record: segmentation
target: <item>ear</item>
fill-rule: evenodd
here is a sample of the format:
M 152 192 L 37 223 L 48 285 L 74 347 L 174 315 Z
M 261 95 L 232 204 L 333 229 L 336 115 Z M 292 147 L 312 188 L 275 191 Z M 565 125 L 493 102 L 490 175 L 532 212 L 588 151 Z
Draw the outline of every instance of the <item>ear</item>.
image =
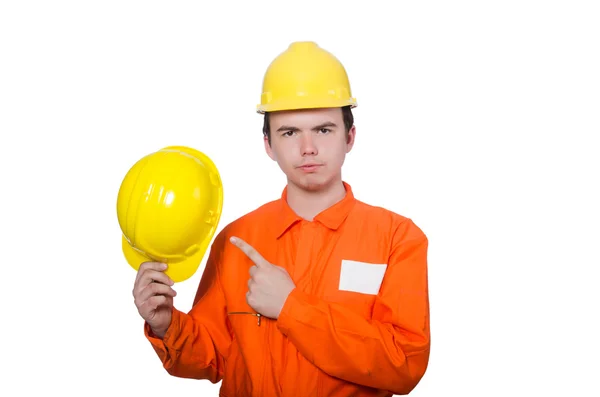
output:
M 267 136 L 264 136 L 263 141 L 264 139 L 264 144 L 265 150 L 268 156 L 274 161 L 276 161 L 276 157 L 268 140 Z
M 349 131 L 347 135 L 347 139 L 346 146 L 347 146 L 346 153 L 349 153 L 352 149 L 354 145 L 356 136 L 356 127 L 353 125 Z

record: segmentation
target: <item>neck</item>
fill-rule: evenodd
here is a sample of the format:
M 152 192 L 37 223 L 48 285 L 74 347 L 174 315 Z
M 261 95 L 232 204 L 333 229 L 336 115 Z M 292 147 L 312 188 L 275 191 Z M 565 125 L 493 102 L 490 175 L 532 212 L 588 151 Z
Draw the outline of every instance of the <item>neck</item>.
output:
M 312 191 L 304 189 L 288 181 L 287 202 L 291 209 L 302 218 L 307 220 L 312 221 L 316 215 L 340 201 L 345 197 L 346 193 L 341 178 L 319 190 Z

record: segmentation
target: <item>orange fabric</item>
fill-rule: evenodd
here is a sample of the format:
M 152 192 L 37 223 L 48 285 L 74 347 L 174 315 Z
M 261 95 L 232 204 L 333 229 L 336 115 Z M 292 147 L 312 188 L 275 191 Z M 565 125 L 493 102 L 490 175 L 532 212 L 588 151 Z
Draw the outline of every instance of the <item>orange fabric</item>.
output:
M 144 331 L 167 371 L 174 376 L 209 380 L 214 383 L 222 380 L 220 396 L 390 396 L 394 394 L 408 394 L 420 381 L 428 364 L 430 343 L 427 259 L 428 239 L 412 220 L 379 207 L 371 206 L 356 199 L 349 184 L 344 182 L 347 192 L 344 199 L 321 213 L 311 222 L 298 218 L 287 204 L 285 188 L 281 198 L 265 205 L 229 224 L 220 232 L 213 243 L 192 309 L 187 314 L 174 309 L 172 322 L 163 340 L 156 338 L 145 323 Z M 237 235 L 254 247 L 267 261 L 287 269 L 296 285 L 277 320 L 258 316 L 245 301 L 250 268 L 253 264 L 228 238 Z M 339 288 L 343 260 L 359 261 L 367 264 L 388 264 L 377 294 Z

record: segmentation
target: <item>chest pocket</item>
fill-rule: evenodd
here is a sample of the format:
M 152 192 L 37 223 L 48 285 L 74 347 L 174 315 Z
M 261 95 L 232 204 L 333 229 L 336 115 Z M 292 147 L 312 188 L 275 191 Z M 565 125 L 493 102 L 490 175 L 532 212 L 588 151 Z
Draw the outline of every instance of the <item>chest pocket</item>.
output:
M 337 267 L 332 265 L 328 279 L 331 280 L 326 289 L 325 295 L 326 299 L 332 302 L 339 303 L 362 315 L 366 318 L 370 318 L 374 301 L 379 291 L 385 275 L 387 264 L 373 263 L 342 259 Z

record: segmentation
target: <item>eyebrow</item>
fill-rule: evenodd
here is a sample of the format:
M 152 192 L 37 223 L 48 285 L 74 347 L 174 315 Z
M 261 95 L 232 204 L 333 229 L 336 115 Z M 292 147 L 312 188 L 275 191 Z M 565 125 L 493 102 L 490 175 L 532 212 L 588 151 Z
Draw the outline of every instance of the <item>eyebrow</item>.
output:
M 337 125 L 335 123 L 328 121 L 314 127 L 313 130 L 317 131 L 324 128 L 329 127 L 337 127 Z
M 281 127 L 277 129 L 277 132 L 288 131 L 299 131 L 300 129 L 296 127 L 292 126 L 290 126 L 282 125 Z
M 324 122 L 312 128 L 312 130 L 317 131 L 324 128 L 329 127 L 337 127 L 336 123 L 330 122 Z M 299 131 L 301 130 L 297 127 L 293 126 L 289 126 L 283 125 L 277 129 L 277 132 L 288 131 Z

